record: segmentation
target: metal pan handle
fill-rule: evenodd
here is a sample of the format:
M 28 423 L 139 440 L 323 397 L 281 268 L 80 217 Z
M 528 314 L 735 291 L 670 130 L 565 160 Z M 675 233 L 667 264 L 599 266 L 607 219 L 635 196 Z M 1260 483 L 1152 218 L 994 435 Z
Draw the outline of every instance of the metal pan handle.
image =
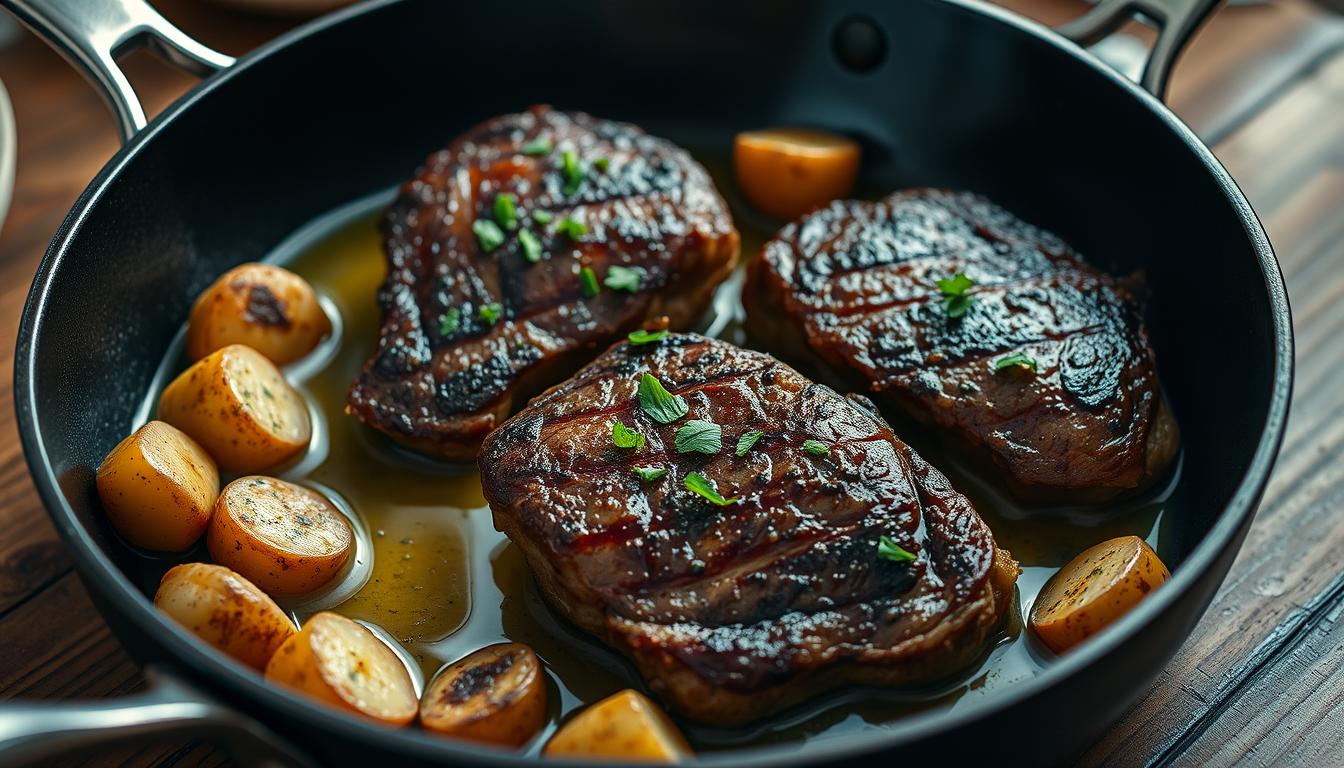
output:
M 195 41 L 165 19 L 144 0 L 0 0 L 0 6 L 12 13 L 81 71 L 100 91 L 115 115 L 123 141 L 128 141 L 148 123 L 138 96 L 117 62 L 118 57 L 141 47 L 148 47 L 176 66 L 202 77 L 231 66 L 235 60 Z
M 1158 37 L 1148 56 L 1139 81 L 1141 86 L 1159 99 L 1164 98 L 1170 72 L 1175 60 L 1198 28 L 1221 5 L 1222 0 L 1101 0 L 1096 6 L 1079 18 L 1055 28 L 1056 32 L 1083 46 L 1093 45 L 1109 35 L 1136 16 L 1158 29 Z
M 5 766 L 46 765 L 57 758 L 104 748 L 115 742 L 139 742 L 155 737 L 204 738 L 226 745 L 239 765 L 260 766 L 310 766 L 311 762 L 278 736 L 251 719 L 211 700 L 208 696 L 163 671 L 150 666 L 144 671 L 149 684 L 145 692 L 120 698 L 77 702 L 9 702 L 0 707 L 0 755 Z

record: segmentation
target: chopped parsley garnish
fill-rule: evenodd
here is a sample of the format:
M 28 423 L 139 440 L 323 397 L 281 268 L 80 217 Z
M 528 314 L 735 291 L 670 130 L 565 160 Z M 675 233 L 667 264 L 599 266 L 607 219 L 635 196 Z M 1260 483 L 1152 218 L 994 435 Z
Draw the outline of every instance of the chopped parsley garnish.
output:
M 725 498 L 719 494 L 709 480 L 697 472 L 689 472 L 682 483 L 687 489 L 720 506 L 726 506 L 737 502 L 737 498 Z
M 953 318 L 958 318 L 964 315 L 971 303 L 973 296 L 966 292 L 976 284 L 963 273 L 958 273 L 953 278 L 936 280 L 936 284 L 943 297 L 943 305 L 948 317 Z
M 478 318 L 488 325 L 494 325 L 498 320 L 502 314 L 503 310 L 502 305 L 498 303 L 490 303 L 481 306 L 478 311 Z
M 526 260 L 530 263 L 537 263 L 541 260 L 543 252 L 540 239 L 529 229 L 523 228 L 518 235 L 523 254 Z
M 695 419 L 687 422 L 677 431 L 675 438 L 675 446 L 678 452 L 685 453 L 696 452 L 708 455 L 718 454 L 722 447 L 722 429 L 720 425 L 705 420 Z
M 494 217 L 499 226 L 506 230 L 514 229 L 517 225 L 518 219 L 514 196 L 510 193 L 501 193 L 496 196 L 494 203 Z
M 540 156 L 549 154 L 553 149 L 553 145 L 550 139 L 545 136 L 539 136 L 523 146 L 521 150 L 524 155 L 533 156 Z
M 830 451 L 830 446 L 823 442 L 811 439 L 805 439 L 802 445 L 803 449 L 814 456 L 826 455 Z
M 571 217 L 564 217 L 556 226 L 556 232 L 566 235 L 572 239 L 577 239 L 588 232 L 587 226 L 583 223 Z
M 657 342 L 667 338 L 669 331 L 665 329 L 649 331 L 649 330 L 639 329 L 628 334 L 629 343 L 633 345 L 642 345 Z
M 451 335 L 458 329 L 460 322 L 460 310 L 457 308 L 448 308 L 440 319 L 440 335 L 445 336 Z
M 472 229 L 482 249 L 487 252 L 491 252 L 498 248 L 504 241 L 504 234 L 496 222 L 486 219 L 477 219 L 472 225 Z
M 636 292 L 639 288 L 645 272 L 641 267 L 627 267 L 619 265 L 613 265 L 608 268 L 604 283 L 607 287 L 618 291 L 622 290 L 632 293 Z
M 683 396 L 671 394 L 657 378 L 645 372 L 642 376 L 637 393 L 637 399 L 642 410 L 652 418 L 662 424 L 669 424 L 685 416 L 689 409 Z
M 565 179 L 563 189 L 564 195 L 571 195 L 576 192 L 582 183 L 585 176 L 585 170 L 574 150 L 568 149 L 562 152 L 562 169 Z
M 763 432 L 759 430 L 754 430 L 745 433 L 739 437 L 736 446 L 735 455 L 739 457 L 743 456 L 750 452 L 757 442 L 763 436 Z
M 536 222 L 543 225 L 548 224 L 554 219 L 553 214 L 544 210 L 535 210 L 531 212 L 531 218 Z
M 600 291 L 600 287 L 595 273 L 591 267 L 584 266 L 579 273 L 579 280 L 582 293 L 585 297 L 590 298 L 597 296 Z
M 1037 363 L 1033 358 L 1021 353 L 1016 353 L 998 359 L 994 365 L 995 370 L 998 371 L 1017 366 L 1030 370 L 1034 373 L 1038 371 Z
M 616 447 L 626 449 L 634 448 L 636 450 L 642 450 L 646 443 L 646 438 L 641 434 L 627 428 L 624 424 L 619 421 L 612 422 L 612 440 Z
M 666 475 L 668 471 L 665 467 L 637 467 L 632 467 L 632 472 L 643 481 L 650 481 L 658 479 Z
M 916 560 L 917 556 L 901 547 L 892 539 L 885 535 L 881 535 L 877 547 L 877 553 L 879 558 L 895 562 L 912 562 Z
M 606 172 L 609 166 L 610 159 L 606 157 L 598 157 L 592 161 L 592 166 L 600 172 Z

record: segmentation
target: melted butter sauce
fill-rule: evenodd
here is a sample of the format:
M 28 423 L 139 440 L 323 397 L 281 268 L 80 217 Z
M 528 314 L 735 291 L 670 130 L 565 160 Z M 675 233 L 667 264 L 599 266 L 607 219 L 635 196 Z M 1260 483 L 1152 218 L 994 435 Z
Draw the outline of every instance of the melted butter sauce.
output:
M 420 688 L 442 667 L 485 645 L 508 640 L 530 644 L 545 664 L 550 683 L 551 717 L 545 732 L 526 750 L 534 754 L 564 716 L 625 687 L 642 687 L 637 674 L 623 658 L 563 622 L 542 602 L 520 551 L 494 528 L 473 467 L 448 466 L 403 450 L 344 414 L 346 392 L 375 345 L 379 316 L 374 294 L 386 271 L 376 221 L 390 197 L 385 192 L 336 210 L 297 232 L 268 257 L 311 281 L 333 321 L 334 334 L 309 356 L 284 371 L 307 398 L 314 423 L 314 440 L 306 456 L 272 474 L 324 491 L 349 516 L 356 531 L 356 551 L 345 571 L 320 593 L 281 603 L 300 622 L 319 610 L 334 610 L 373 628 L 400 653 Z M 1158 535 L 1163 508 L 1177 474 L 1165 487 L 1097 514 L 1038 514 L 1008 499 L 956 460 L 915 443 L 965 493 L 1024 568 L 1018 583 L 1019 610 L 979 664 L 954 680 L 921 689 L 887 690 L 852 688 L 832 693 L 750 727 L 730 730 L 682 723 L 689 739 L 699 751 L 837 738 L 876 728 L 916 711 L 951 710 L 1036 674 L 1052 657 L 1022 629 L 1022 620 L 1043 583 L 1078 552 L 1107 538 L 1131 533 L 1145 538 L 1174 566 Z M 718 291 L 706 333 L 749 346 L 740 328 L 741 268 Z M 209 560 L 203 545 L 179 557 L 138 559 L 141 585 L 151 595 L 164 571 L 175 563 Z M 150 418 L 161 387 L 185 367 L 180 336 L 165 360 L 134 426 Z M 743 261 L 755 255 L 769 235 L 756 215 L 734 204 L 734 216 L 742 230 Z M 723 164 L 709 166 L 722 191 L 734 188 Z

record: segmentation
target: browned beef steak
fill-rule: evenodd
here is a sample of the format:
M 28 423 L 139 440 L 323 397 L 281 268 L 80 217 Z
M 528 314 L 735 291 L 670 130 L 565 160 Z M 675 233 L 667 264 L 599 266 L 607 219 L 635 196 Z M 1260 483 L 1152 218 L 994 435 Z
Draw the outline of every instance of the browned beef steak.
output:
M 383 220 L 388 274 L 377 295 L 383 314 L 378 347 L 349 394 L 348 410 L 373 427 L 412 447 L 453 459 L 474 459 L 482 438 L 528 397 L 564 377 L 619 337 L 655 317 L 668 316 L 673 327 L 687 327 L 703 314 L 717 285 L 732 271 L 740 243 L 725 205 L 703 168 L 682 150 L 631 125 L 540 107 L 482 123 L 433 156 L 403 188 Z
M 1094 269 L 1057 237 L 1031 226 L 983 198 L 969 193 L 925 189 L 899 192 L 877 202 L 838 201 L 783 228 L 751 265 L 744 294 L 751 334 L 766 347 L 787 353 L 806 349 L 857 386 L 865 386 L 914 417 L 954 431 L 1005 471 L 1015 492 L 1093 501 L 1145 485 L 1170 463 L 1178 448 L 1178 431 L 1163 398 L 1139 303 L 1128 285 Z M 956 285 L 937 283 L 963 273 L 974 285 L 955 299 Z
M 892 686 L 918 683 L 949 675 L 971 663 L 984 651 L 1007 610 L 1018 568 L 968 502 L 892 432 L 866 399 L 841 396 L 766 355 L 694 335 L 675 335 L 658 345 L 618 344 L 569 380 L 544 393 L 487 439 L 478 462 L 496 526 L 522 549 L 545 596 L 561 614 L 631 657 L 648 683 L 674 710 L 704 723 L 735 724 L 758 718 L 819 692 L 852 683 Z M 650 416 L 638 393 L 647 375 L 657 378 L 689 411 L 667 424 Z M 721 505 L 689 489 L 699 477 L 734 502 Z M 638 434 L 637 447 L 618 448 L 613 433 L 616 422 Z M 713 446 L 701 421 L 719 425 L 721 447 Z M 740 435 L 760 431 L 750 450 L 737 450 Z M 896 546 L 878 550 L 884 535 Z

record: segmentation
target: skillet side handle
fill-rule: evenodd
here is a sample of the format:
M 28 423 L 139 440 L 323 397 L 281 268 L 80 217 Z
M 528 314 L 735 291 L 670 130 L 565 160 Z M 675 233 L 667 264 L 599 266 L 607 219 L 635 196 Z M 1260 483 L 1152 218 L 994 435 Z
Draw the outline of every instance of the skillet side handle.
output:
M 112 699 L 68 702 L 7 702 L 0 705 L 0 762 L 11 768 L 46 765 L 63 756 L 86 755 L 117 742 L 143 742 L 155 737 L 200 737 L 226 746 L 240 766 L 312 766 L 311 762 L 291 746 L 252 719 L 228 709 L 169 674 L 151 667 L 144 671 L 150 687 L 143 693 Z
M 178 67 L 202 77 L 232 66 L 234 59 L 198 43 L 169 22 L 143 0 L 0 0 L 0 4 L 81 71 L 99 90 L 113 111 L 124 144 L 146 126 L 147 120 L 139 98 L 117 62 L 118 57 L 141 47 L 148 47 Z
M 1056 32 L 1082 46 L 1093 45 L 1109 35 L 1137 15 L 1158 29 L 1158 37 L 1149 54 L 1140 79 L 1140 85 L 1160 100 L 1164 100 L 1171 67 L 1194 33 L 1216 10 L 1223 0 L 1100 0 L 1096 6 L 1079 18 L 1055 28 Z

